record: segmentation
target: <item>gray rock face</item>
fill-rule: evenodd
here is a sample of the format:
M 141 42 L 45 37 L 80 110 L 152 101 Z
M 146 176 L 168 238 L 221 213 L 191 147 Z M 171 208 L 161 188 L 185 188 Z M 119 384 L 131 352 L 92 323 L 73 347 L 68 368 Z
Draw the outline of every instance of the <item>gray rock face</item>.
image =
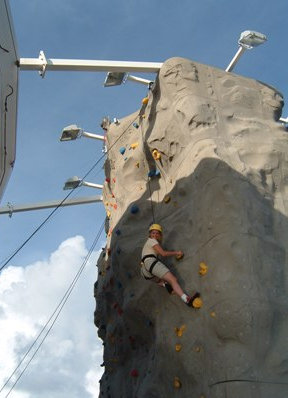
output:
M 281 95 L 274 89 L 262 83 L 180 58 L 173 58 L 164 63 L 154 87 L 149 91 L 148 102 L 137 112 L 109 126 L 107 134 L 108 155 L 105 167 L 107 180 L 104 189 L 104 200 L 109 222 L 107 229 L 107 246 L 98 260 L 99 276 L 95 288 L 96 301 L 95 322 L 104 345 L 104 360 L 105 370 L 100 383 L 100 397 L 121 398 L 203 397 L 208 398 L 283 398 L 288 396 L 288 364 L 287 271 L 288 205 L 287 201 L 288 165 L 288 136 L 282 125 L 276 122 L 280 116 L 283 103 Z M 186 292 L 200 291 L 203 304 L 198 310 L 187 307 L 177 296 L 140 277 L 141 251 L 147 237 L 149 224 L 154 221 L 164 226 L 164 248 L 184 251 L 185 255 L 181 261 L 164 259 Z

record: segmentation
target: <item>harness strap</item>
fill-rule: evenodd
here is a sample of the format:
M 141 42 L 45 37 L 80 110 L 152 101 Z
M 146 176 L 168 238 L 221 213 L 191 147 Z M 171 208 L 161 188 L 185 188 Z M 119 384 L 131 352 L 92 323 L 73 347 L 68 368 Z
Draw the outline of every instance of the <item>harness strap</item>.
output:
M 155 255 L 151 254 L 147 255 L 145 255 L 141 260 L 143 263 L 146 270 L 147 271 L 151 274 L 153 275 L 153 272 L 152 272 L 155 266 L 158 261 L 158 259 Z M 149 270 L 146 269 L 144 261 L 148 258 L 155 258 L 155 261 L 153 261 L 149 268 Z M 149 277 L 147 277 L 143 275 L 145 279 L 153 279 L 154 277 L 155 276 Z

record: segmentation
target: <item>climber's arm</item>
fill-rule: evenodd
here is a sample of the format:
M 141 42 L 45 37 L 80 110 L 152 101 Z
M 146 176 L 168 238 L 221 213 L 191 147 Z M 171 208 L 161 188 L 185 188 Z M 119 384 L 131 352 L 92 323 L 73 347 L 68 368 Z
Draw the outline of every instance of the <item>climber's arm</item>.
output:
M 175 256 L 179 256 L 183 254 L 183 252 L 181 251 L 167 251 L 162 248 L 159 244 L 155 245 L 154 244 L 153 248 L 157 253 L 163 257 Z

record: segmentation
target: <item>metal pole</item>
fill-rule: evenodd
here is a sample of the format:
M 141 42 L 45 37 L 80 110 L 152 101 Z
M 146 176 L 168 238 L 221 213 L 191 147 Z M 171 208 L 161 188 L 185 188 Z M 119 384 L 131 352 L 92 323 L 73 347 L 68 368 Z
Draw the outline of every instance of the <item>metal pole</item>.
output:
M 93 183 L 83 181 L 79 183 L 81 184 L 80 185 L 94 188 L 103 189 L 103 185 L 99 184 Z
M 9 214 L 10 216 L 15 212 L 22 212 L 34 210 L 38 210 L 50 208 L 55 208 L 61 205 L 61 207 L 82 204 L 86 204 L 99 202 L 103 202 L 103 198 L 100 194 L 99 195 L 81 198 L 75 198 L 67 200 L 62 203 L 62 200 L 58 200 L 46 202 L 13 206 L 14 205 L 10 204 L 4 207 L 0 207 L 0 214 Z
M 137 72 L 158 72 L 163 63 L 147 62 L 114 61 L 99 60 L 55 59 L 47 59 L 41 50 L 39 58 L 20 58 L 19 65 L 20 70 L 37 70 L 40 72 L 44 72 L 48 70 L 65 71 L 89 71 L 93 72 L 98 71 L 107 72 L 111 72 L 115 71 L 120 72 L 128 72 L 132 71 Z
M 233 58 L 225 70 L 227 72 L 231 72 L 234 68 L 236 64 L 241 56 L 245 51 L 246 49 L 242 46 L 241 45 Z
M 82 135 L 86 137 L 100 140 L 105 141 L 105 137 L 101 135 L 98 135 L 96 134 L 83 131 L 82 134 Z
M 153 82 L 153 81 L 141 78 L 136 76 L 130 75 L 128 73 L 127 78 L 127 80 L 133 81 L 141 84 L 148 85 Z

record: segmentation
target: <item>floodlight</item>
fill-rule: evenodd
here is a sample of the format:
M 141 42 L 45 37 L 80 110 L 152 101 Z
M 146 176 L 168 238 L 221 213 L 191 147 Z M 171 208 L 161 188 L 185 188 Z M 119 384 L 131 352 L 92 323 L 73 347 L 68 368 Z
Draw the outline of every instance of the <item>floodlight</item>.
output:
M 247 49 L 251 49 L 260 45 L 267 41 L 267 37 L 263 34 L 258 32 L 252 31 L 245 31 L 241 33 L 239 40 L 238 39 L 239 48 L 235 55 L 225 70 L 227 72 L 231 72 L 234 68 L 241 56 Z
M 260 45 L 267 41 L 267 37 L 263 34 L 258 32 L 252 31 L 246 31 L 242 32 L 238 41 L 238 44 L 241 46 L 246 48 L 247 49 L 251 49 Z
M 87 132 L 86 132 L 81 128 L 76 125 L 69 125 L 62 130 L 62 135 L 61 133 L 60 141 L 69 141 L 74 140 L 83 136 L 86 137 L 100 140 L 104 141 L 105 137 L 101 135 L 94 134 Z
M 105 79 L 104 83 L 104 87 L 110 87 L 120 85 L 124 83 L 128 80 L 132 81 L 149 86 L 153 81 L 130 75 L 128 73 L 122 72 L 108 72 Z
M 65 190 L 75 189 L 81 186 L 85 186 L 94 188 L 103 189 L 103 185 L 99 184 L 92 183 L 84 181 L 78 177 L 76 176 L 69 178 L 65 183 L 64 187 L 62 188 Z

